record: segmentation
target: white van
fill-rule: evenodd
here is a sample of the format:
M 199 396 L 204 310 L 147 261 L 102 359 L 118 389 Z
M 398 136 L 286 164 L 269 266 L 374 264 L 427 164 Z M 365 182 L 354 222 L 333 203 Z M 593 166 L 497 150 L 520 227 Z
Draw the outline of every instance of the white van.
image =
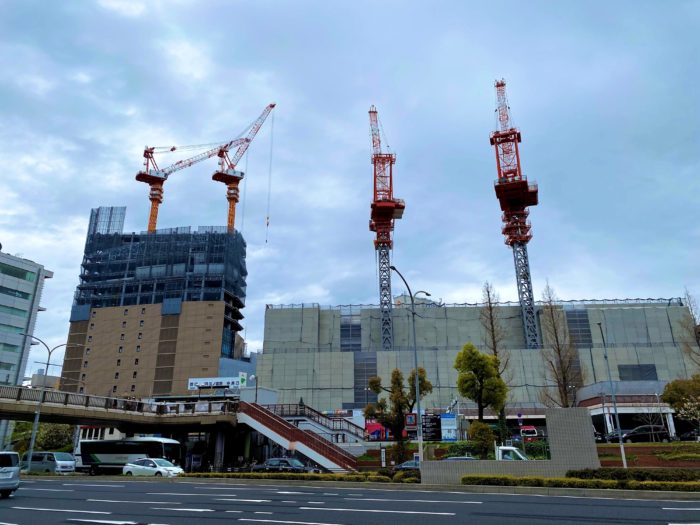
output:
M 20 483 L 19 474 L 20 476 L 19 459 L 19 455 L 15 452 L 10 452 L 0 451 L 0 498 L 8 498 L 12 493 L 18 489 Z
M 31 467 L 31 472 L 40 473 L 49 473 L 66 474 L 75 472 L 75 459 L 70 453 L 62 452 L 35 452 L 32 454 Z M 21 469 L 24 473 L 28 471 L 28 454 L 24 454 L 21 464 Z

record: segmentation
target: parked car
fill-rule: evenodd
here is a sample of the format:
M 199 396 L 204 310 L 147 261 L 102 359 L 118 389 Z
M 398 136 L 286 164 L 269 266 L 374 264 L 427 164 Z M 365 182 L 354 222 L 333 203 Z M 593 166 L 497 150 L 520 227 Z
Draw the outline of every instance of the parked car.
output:
M 700 441 L 700 432 L 696 429 L 678 435 L 678 439 L 682 441 Z
M 595 443 L 603 443 L 605 442 L 605 438 L 602 433 L 598 431 L 594 428 L 593 432 Z
M 298 459 L 294 458 L 270 458 L 261 464 L 256 464 L 251 467 L 251 472 L 286 472 L 309 473 L 319 473 L 320 469 L 312 467 L 308 467 Z
M 169 461 L 161 458 L 143 458 L 127 463 L 122 470 L 122 474 L 128 476 L 146 476 L 169 477 L 174 477 L 184 473 L 183 469 L 175 465 Z
M 672 440 L 669 433 L 665 427 L 657 425 L 643 425 L 635 428 L 627 432 L 622 434 L 623 441 L 627 443 L 640 442 L 668 442 Z
M 616 429 L 604 435 L 604 441 L 608 443 L 617 443 L 619 440 L 619 430 Z M 628 430 L 623 429 L 622 432 L 623 435 L 628 432 L 630 431 Z
M 452 457 L 447 457 L 443 459 L 446 461 L 463 461 L 475 460 L 479 459 L 471 456 L 450 456 Z
M 0 451 L 0 498 L 7 498 L 19 488 L 20 478 L 19 455 L 15 452 L 8 452 Z
M 42 451 L 32 453 L 31 467 L 28 471 L 29 462 L 28 461 L 28 454 L 24 453 L 20 466 L 22 472 L 50 473 L 65 474 L 75 473 L 76 467 L 76 460 L 72 454 L 64 452 L 58 452 Z
M 395 472 L 404 471 L 416 471 L 420 472 L 420 466 L 419 461 L 415 460 L 409 460 L 394 467 L 393 469 Z

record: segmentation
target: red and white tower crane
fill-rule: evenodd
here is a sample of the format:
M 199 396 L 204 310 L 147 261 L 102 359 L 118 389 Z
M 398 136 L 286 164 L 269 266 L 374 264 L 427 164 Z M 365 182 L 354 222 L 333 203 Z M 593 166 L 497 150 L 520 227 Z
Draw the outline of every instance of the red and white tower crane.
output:
M 538 188 L 536 184 L 529 184 L 521 169 L 518 145 L 521 141 L 521 132 L 511 123 L 510 110 L 507 99 L 505 79 L 495 81 L 499 129 L 490 134 L 490 143 L 495 147 L 497 171 L 498 178 L 495 183 L 495 191 L 501 207 L 503 224 L 502 232 L 505 237 L 505 243 L 513 249 L 517 285 L 523 320 L 526 344 L 528 348 L 539 348 L 539 339 L 535 314 L 535 305 L 527 249 L 527 245 L 532 237 L 531 225 L 527 218 L 530 212 L 527 208 L 538 204 Z
M 219 159 L 219 168 L 212 177 L 213 180 L 226 184 L 227 188 L 228 214 L 227 227 L 229 233 L 234 232 L 236 204 L 239 202 L 239 191 L 238 187 L 240 182 L 244 176 L 244 172 L 236 170 L 236 166 L 245 153 L 269 114 L 276 105 L 274 102 L 267 106 L 256 120 L 249 126 L 246 141 L 238 145 L 238 148 L 232 158 L 228 155 L 231 144 L 224 145 L 218 152 Z
M 163 202 L 163 184 L 168 178 L 170 174 L 193 165 L 216 155 L 223 149 L 227 149 L 249 143 L 251 139 L 245 138 L 238 138 L 223 144 L 219 145 L 189 158 L 181 160 L 163 169 L 158 167 L 154 155 L 159 153 L 170 152 L 180 149 L 192 148 L 191 146 L 179 147 L 145 147 L 143 155 L 145 159 L 144 163 L 145 169 L 137 173 L 135 180 L 149 184 L 150 188 L 149 199 L 151 203 L 148 226 L 148 232 L 153 234 L 156 230 L 159 205 Z
M 374 197 L 371 206 L 371 219 L 369 225 L 369 230 L 377 233 L 374 243 L 378 258 L 382 346 L 382 350 L 393 350 L 393 328 L 391 312 L 392 308 L 391 277 L 391 267 L 390 253 L 393 247 L 392 234 L 394 227 L 394 220 L 402 217 L 405 206 L 404 201 L 393 197 L 393 166 L 396 160 L 396 154 L 382 151 L 379 124 L 376 106 L 370 106 L 369 115 L 373 149 L 372 162 L 374 170 Z

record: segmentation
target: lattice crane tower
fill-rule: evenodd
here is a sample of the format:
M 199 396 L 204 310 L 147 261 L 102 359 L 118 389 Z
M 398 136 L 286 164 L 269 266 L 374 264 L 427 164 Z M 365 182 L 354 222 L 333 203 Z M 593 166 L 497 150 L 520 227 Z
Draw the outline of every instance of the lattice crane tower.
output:
M 513 252 L 518 292 L 522 313 L 526 343 L 528 348 L 539 348 L 539 339 L 535 314 L 535 304 L 527 249 L 527 245 L 532 237 L 531 225 L 527 218 L 530 212 L 527 208 L 538 204 L 538 188 L 536 184 L 529 184 L 521 169 L 518 144 L 521 140 L 521 132 L 511 123 L 510 110 L 507 99 L 505 79 L 495 81 L 499 129 L 490 134 L 490 142 L 495 148 L 498 179 L 495 183 L 495 191 L 503 213 L 502 218 L 504 225 L 502 229 L 506 244 L 512 248 Z
M 396 161 L 396 154 L 382 151 L 379 124 L 376 107 L 371 105 L 369 115 L 373 149 L 372 161 L 374 174 L 374 195 L 371 207 L 371 219 L 369 225 L 370 231 L 376 232 L 376 237 L 374 242 L 378 257 L 382 350 L 393 350 L 392 298 L 391 287 L 390 253 L 393 247 L 392 234 L 394 227 L 394 220 L 402 217 L 405 206 L 403 200 L 393 198 L 393 166 Z

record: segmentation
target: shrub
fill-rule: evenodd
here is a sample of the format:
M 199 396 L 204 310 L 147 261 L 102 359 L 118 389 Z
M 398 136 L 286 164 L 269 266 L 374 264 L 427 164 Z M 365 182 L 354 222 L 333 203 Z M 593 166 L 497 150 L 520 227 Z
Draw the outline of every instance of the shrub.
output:
M 376 473 L 376 475 L 389 477 L 390 479 L 393 478 L 394 473 L 391 469 L 385 468 L 380 468 Z
M 527 456 L 534 459 L 549 459 L 549 445 L 545 439 L 524 443 L 524 451 Z
M 421 482 L 420 478 L 413 476 L 409 476 L 411 477 L 407 477 L 402 480 L 402 483 L 419 483 Z
M 475 421 L 470 424 L 469 431 L 470 440 L 473 446 L 474 453 L 482 459 L 485 459 L 492 447 L 495 440 L 495 436 L 493 431 L 490 426 L 482 422 Z
M 409 478 L 415 478 L 420 480 L 420 473 L 417 471 L 399 471 L 394 474 L 393 479 L 394 482 L 406 482 L 405 480 Z
M 377 475 L 371 475 L 367 477 L 367 481 L 372 482 L 377 482 L 384 483 L 391 482 L 392 478 L 387 476 Z
M 655 469 L 633 468 L 628 469 L 618 468 L 602 468 L 600 469 L 593 469 L 573 470 L 566 473 L 567 478 L 571 477 L 583 479 L 633 480 L 638 481 L 686 482 L 700 481 L 700 470 L 692 469 Z
M 513 486 L 573 488 L 618 489 L 676 491 L 700 492 L 700 482 L 695 481 L 690 482 L 639 481 L 624 479 L 602 479 L 594 478 L 584 479 L 567 477 L 563 478 L 548 478 L 501 476 L 488 476 L 468 475 L 462 477 L 461 484 L 470 485 Z
M 474 449 L 472 443 L 468 441 L 461 441 L 459 442 L 451 443 L 447 448 L 447 452 L 444 457 L 472 455 L 474 453 Z

